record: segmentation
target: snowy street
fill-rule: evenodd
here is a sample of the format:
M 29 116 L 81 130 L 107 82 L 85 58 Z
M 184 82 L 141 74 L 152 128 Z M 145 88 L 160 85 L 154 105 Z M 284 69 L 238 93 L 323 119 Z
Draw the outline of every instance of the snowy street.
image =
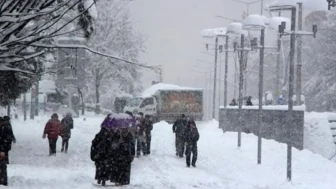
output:
M 237 139 L 237 133 L 224 133 L 218 129 L 218 123 L 200 123 L 198 127 L 200 134 L 200 140 L 198 144 L 199 156 L 197 163 L 197 168 L 186 168 L 185 159 L 181 159 L 175 156 L 174 135 L 170 124 L 162 122 L 155 125 L 152 134 L 152 154 L 147 157 L 136 158 L 132 165 L 131 185 L 121 188 L 175 188 L 179 189 L 192 188 L 261 189 L 314 189 L 318 188 L 329 189 L 334 188 L 336 169 L 336 164 L 306 150 L 302 151 L 293 150 L 293 182 L 286 182 L 286 146 L 273 141 L 263 140 L 263 165 L 256 165 L 257 145 L 257 138 L 253 135 L 243 134 L 242 146 L 239 150 L 236 145 Z M 85 122 L 82 117 L 75 119 L 75 126 L 70 143 L 68 154 L 59 153 L 61 140 L 58 140 L 57 157 L 49 157 L 47 141 L 42 139 L 42 133 L 47 116 L 36 120 L 24 122 L 13 120 L 13 128 L 17 138 L 17 142 L 10 153 L 10 165 L 8 166 L 9 188 L 26 189 L 44 188 L 48 189 L 53 188 L 96 188 L 93 184 L 95 167 L 89 156 L 91 141 L 99 129 L 99 125 L 104 117 L 87 117 Z

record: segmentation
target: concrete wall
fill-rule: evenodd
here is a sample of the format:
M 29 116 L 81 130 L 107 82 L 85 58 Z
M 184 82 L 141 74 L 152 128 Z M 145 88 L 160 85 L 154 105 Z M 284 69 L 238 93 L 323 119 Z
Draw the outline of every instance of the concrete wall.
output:
M 301 150 L 303 149 L 304 131 L 304 111 L 294 111 L 293 114 L 294 114 L 293 123 L 292 125 L 287 124 L 287 110 L 263 110 L 262 113 L 261 136 L 267 139 L 273 139 L 279 142 L 291 144 L 292 146 L 297 148 Z M 258 135 L 258 109 L 242 109 L 242 122 L 240 126 L 239 121 L 239 109 L 228 109 L 225 111 L 224 109 L 220 109 L 219 126 L 225 131 L 238 132 L 240 128 L 241 131 L 249 133 L 250 132 Z

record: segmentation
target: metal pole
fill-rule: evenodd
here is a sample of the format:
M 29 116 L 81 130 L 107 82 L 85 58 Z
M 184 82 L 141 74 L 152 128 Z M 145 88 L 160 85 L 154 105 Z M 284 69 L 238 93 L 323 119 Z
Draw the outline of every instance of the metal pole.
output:
M 261 164 L 261 159 L 262 153 L 261 155 L 262 145 L 262 139 L 261 135 L 262 131 L 262 125 L 261 127 L 262 121 L 262 107 L 263 89 L 263 75 L 264 57 L 264 45 L 265 31 L 263 28 L 261 31 L 260 43 L 261 45 L 260 51 L 260 55 L 259 74 L 259 102 L 258 121 L 258 160 L 258 164 Z
M 218 75 L 219 81 L 218 79 L 219 84 L 218 89 L 219 93 L 218 91 L 218 103 L 220 107 L 221 105 L 221 76 L 222 72 L 221 74 L 222 67 L 222 63 L 221 52 L 219 54 L 219 70 L 218 74 L 220 75 Z M 219 112 L 218 115 L 219 117 Z
M 208 86 L 208 101 L 209 99 L 208 103 L 209 107 L 208 113 L 209 111 L 209 119 L 211 119 L 211 114 L 210 116 L 211 108 L 211 83 L 210 79 L 211 75 L 211 71 L 209 71 Z
M 39 82 L 37 79 L 36 86 L 36 90 L 35 105 L 35 116 L 38 116 L 39 110 Z
M 24 121 L 26 121 L 27 117 L 27 113 L 26 98 L 26 93 L 24 93 L 23 100 L 23 107 Z
M 229 40 L 229 36 L 226 36 L 225 51 L 225 68 L 224 83 L 224 107 L 226 110 L 227 102 L 227 85 L 228 69 L 228 55 L 229 51 L 228 53 L 229 47 L 228 49 Z
M 215 42 L 215 53 L 214 70 L 214 78 L 213 95 L 213 101 L 212 114 L 212 118 L 215 119 L 216 102 L 216 92 L 217 76 L 217 63 L 218 47 L 218 38 L 216 35 Z
M 290 56 L 289 77 L 289 83 L 288 104 L 288 125 L 292 125 L 293 123 L 293 104 L 294 84 L 294 65 L 295 45 L 295 37 L 296 17 L 296 9 L 297 8 L 293 7 L 291 13 L 291 25 L 290 46 Z M 288 142 L 287 147 L 287 178 L 290 182 L 292 175 L 292 146 Z M 288 132 L 288 138 L 292 138 L 290 130 Z
M 281 41 L 280 36 L 278 33 L 277 47 L 278 47 L 277 51 L 277 55 L 276 70 L 276 86 L 275 84 L 276 88 L 275 93 L 277 99 L 276 100 L 279 98 L 281 92 L 280 91 L 280 71 L 281 57 L 281 53 L 280 55 L 281 49 Z
M 238 147 L 242 146 L 241 145 L 241 132 L 242 118 L 242 114 L 243 96 L 243 84 L 244 80 L 243 75 L 244 59 L 243 61 L 244 55 L 244 36 L 242 33 L 241 38 L 241 51 L 240 62 L 239 83 L 239 122 L 238 139 Z
M 261 15 L 263 15 L 264 3 L 264 2 L 265 1 L 261 0 Z
M 296 99 L 296 105 L 301 105 L 302 83 L 301 78 L 302 80 L 302 43 L 302 39 L 301 35 L 298 35 L 297 38 L 297 85 L 296 90 L 297 88 Z M 302 3 L 298 3 L 298 30 L 301 31 L 303 23 L 302 25 L 303 14 Z
M 237 58 L 237 54 L 234 55 L 235 63 L 235 69 L 234 78 L 234 82 L 235 86 L 237 86 L 237 63 L 236 65 L 237 62 L 236 61 L 238 57 Z M 234 98 L 238 99 L 237 98 L 237 90 L 236 92 L 237 88 L 237 87 L 234 87 Z

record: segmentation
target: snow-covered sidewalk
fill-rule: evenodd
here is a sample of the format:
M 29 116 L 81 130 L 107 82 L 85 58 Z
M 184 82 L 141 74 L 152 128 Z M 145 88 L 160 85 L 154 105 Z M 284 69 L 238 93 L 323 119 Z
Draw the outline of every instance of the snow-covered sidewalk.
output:
M 242 134 L 242 147 L 237 149 L 237 133 L 224 133 L 218 129 L 218 122 L 199 123 L 200 140 L 198 144 L 199 156 L 197 163 L 197 168 L 186 168 L 185 159 L 181 159 L 175 156 L 174 136 L 171 125 L 162 122 L 155 125 L 152 134 L 152 152 L 150 156 L 135 159 L 132 168 L 131 185 L 121 188 L 154 188 L 161 189 L 168 188 L 185 189 L 192 188 L 231 189 L 314 189 L 318 188 L 329 189 L 335 189 L 336 164 L 306 150 L 302 151 L 293 150 L 293 182 L 286 182 L 286 146 L 271 140 L 263 140 L 263 156 L 262 165 L 257 165 L 257 138 L 251 134 Z M 43 117 L 36 120 L 26 122 L 13 120 L 13 126 L 17 141 L 10 153 L 10 159 L 11 163 L 8 167 L 9 181 L 10 186 L 5 188 L 15 189 L 60 188 L 66 189 L 75 188 L 97 188 L 92 185 L 94 176 L 94 165 L 89 156 L 91 141 L 99 129 L 99 125 L 104 117 L 88 117 L 86 121 L 81 118 L 75 119 L 75 127 L 72 133 L 68 154 L 60 154 L 60 138 L 58 142 L 58 153 L 56 157 L 49 157 L 47 141 L 42 139 L 42 133 L 47 117 Z

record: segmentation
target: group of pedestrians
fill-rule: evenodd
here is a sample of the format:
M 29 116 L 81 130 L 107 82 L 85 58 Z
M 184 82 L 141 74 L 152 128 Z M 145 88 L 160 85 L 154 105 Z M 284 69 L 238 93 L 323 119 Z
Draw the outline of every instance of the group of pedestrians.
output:
M 142 151 L 142 155 L 146 156 L 150 154 L 151 132 L 153 128 L 153 124 L 150 116 L 139 113 L 136 117 L 130 112 L 126 112 L 125 114 L 121 113 L 117 114 L 109 114 L 102 123 L 100 132 L 96 135 L 92 142 L 90 157 L 91 155 L 91 160 L 95 162 L 96 170 L 95 178 L 98 184 L 105 186 L 107 180 L 118 185 L 126 185 L 130 184 L 131 168 L 131 164 L 133 161 L 135 156 L 140 157 Z
M 15 135 L 14 137 L 12 126 L 10 122 L 10 117 L 8 116 L 3 116 L 5 117 L 0 117 L 0 185 L 4 185 L 6 186 L 8 185 L 7 172 L 7 164 L 9 164 L 9 151 L 11 150 L 12 144 L 16 142 Z
M 49 155 L 51 156 L 55 156 L 56 154 L 56 146 L 59 135 L 62 139 L 62 147 L 61 152 L 67 153 L 68 152 L 69 140 L 71 137 L 71 131 L 74 127 L 74 123 L 73 121 L 72 114 L 71 113 L 67 113 L 64 118 L 60 121 L 58 118 L 58 114 L 54 113 L 53 115 L 52 113 L 51 119 L 46 123 L 42 137 L 43 139 L 48 138 L 49 146 Z
M 197 143 L 200 137 L 195 121 L 191 118 L 187 118 L 183 113 L 182 116 L 178 119 L 176 121 L 173 125 L 172 129 L 175 134 L 175 138 L 176 156 L 183 158 L 183 154 L 185 153 L 186 157 L 186 164 L 189 168 L 191 164 L 194 167 L 196 167 L 196 163 L 198 154 Z M 191 159 L 191 155 L 192 153 L 192 157 Z

